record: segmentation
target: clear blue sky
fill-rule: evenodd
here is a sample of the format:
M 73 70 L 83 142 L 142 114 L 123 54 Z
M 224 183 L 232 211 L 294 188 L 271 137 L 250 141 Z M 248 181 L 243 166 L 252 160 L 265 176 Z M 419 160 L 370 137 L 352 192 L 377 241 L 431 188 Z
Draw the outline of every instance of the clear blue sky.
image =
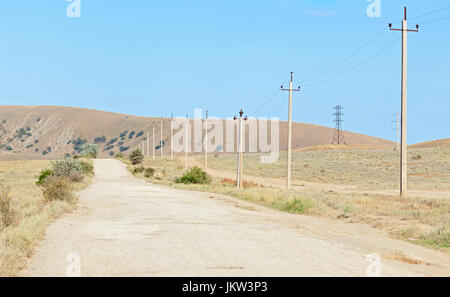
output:
M 390 139 L 394 137 L 393 115 L 400 107 L 400 42 L 396 43 L 366 64 L 344 75 L 321 84 L 308 86 L 303 80 L 334 65 L 369 41 L 391 22 L 402 20 L 402 7 L 407 3 L 409 18 L 450 5 L 448 0 L 381 0 L 381 18 L 369 18 L 365 10 L 370 3 L 365 0 L 219 0 L 141 0 L 125 1 L 103 0 L 81 0 L 81 18 L 67 18 L 66 9 L 70 3 L 63 0 L 1 0 L 0 5 L 0 104 L 35 105 L 61 105 L 83 107 L 146 116 L 193 115 L 193 108 L 207 108 L 213 116 L 224 117 L 233 116 L 241 107 L 252 112 L 252 116 L 279 116 L 282 120 L 287 118 L 287 93 L 280 92 L 265 106 L 258 108 L 277 91 L 290 72 L 294 71 L 296 85 L 303 84 L 302 92 L 294 95 L 294 121 L 333 126 L 332 107 L 340 103 L 346 110 L 344 129 Z M 409 34 L 409 142 L 413 143 L 440 138 L 450 137 L 450 101 L 449 94 L 450 62 L 450 18 L 442 21 L 421 26 L 421 33 Z M 311 79 L 308 84 L 326 80 L 346 71 L 366 60 L 400 37 L 401 33 L 386 31 L 352 58 L 324 75 Z M 450 16 L 450 8 L 412 21 L 411 25 Z

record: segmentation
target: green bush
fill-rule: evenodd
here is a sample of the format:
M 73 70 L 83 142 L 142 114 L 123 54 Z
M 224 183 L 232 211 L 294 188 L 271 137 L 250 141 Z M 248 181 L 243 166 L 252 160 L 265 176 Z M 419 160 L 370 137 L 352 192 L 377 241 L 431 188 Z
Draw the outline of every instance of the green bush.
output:
M 120 138 L 124 138 L 127 134 L 128 132 L 128 130 L 123 131 L 125 132 L 120 133 Z
M 94 174 L 94 167 L 92 163 L 84 161 L 81 161 L 82 171 L 84 174 L 89 175 Z
M 46 201 L 53 201 L 57 200 L 70 202 L 74 200 L 75 196 L 74 194 L 72 185 L 69 179 L 61 177 L 55 176 L 49 176 L 44 182 L 41 187 L 44 197 Z
M 97 137 L 94 139 L 94 143 L 96 144 L 101 143 L 105 143 L 106 141 L 106 136 L 100 136 L 102 137 Z
M 99 148 L 96 144 L 92 143 L 86 143 L 80 146 L 80 155 L 83 157 L 87 157 L 96 158 L 98 153 L 99 153 Z
M 178 178 L 174 181 L 177 183 L 190 184 L 208 184 L 212 181 L 210 176 L 204 171 L 201 168 L 197 167 L 193 167 L 180 178 Z
M 132 172 L 134 173 L 132 174 L 137 174 L 141 173 L 145 171 L 145 168 L 143 167 L 135 167 Z
M 80 161 L 69 158 L 65 159 L 59 160 L 52 162 L 52 168 L 53 176 L 65 178 L 67 178 L 74 182 L 81 182 L 83 179 L 83 169 L 82 165 Z
M 117 137 L 112 139 L 107 143 L 107 145 L 111 145 L 115 143 L 116 141 L 117 143 L 118 138 Z
M 147 178 L 153 177 L 155 172 L 156 171 L 152 168 L 146 168 L 145 171 L 144 176 Z
M 40 173 L 35 182 L 35 183 L 37 186 L 41 186 L 48 177 L 52 175 L 52 173 L 53 173 L 51 169 L 45 168 L 46 169 L 42 169 Z
M 141 164 L 142 163 L 144 159 L 144 155 L 142 153 L 140 149 L 136 149 L 130 154 L 129 158 L 133 165 Z
M 117 158 L 124 158 L 124 154 L 121 152 L 118 153 L 114 156 Z

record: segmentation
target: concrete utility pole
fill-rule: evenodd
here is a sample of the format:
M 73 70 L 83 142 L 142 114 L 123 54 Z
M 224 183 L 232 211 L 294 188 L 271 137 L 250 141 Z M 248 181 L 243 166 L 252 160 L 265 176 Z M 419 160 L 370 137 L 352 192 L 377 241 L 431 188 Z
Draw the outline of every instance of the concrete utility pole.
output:
M 393 29 L 392 24 L 388 24 L 391 31 L 402 31 L 402 74 L 401 97 L 401 154 L 400 167 L 400 195 L 403 197 L 407 195 L 407 32 L 419 32 L 419 25 L 416 25 L 416 30 L 408 30 L 407 23 L 407 9 L 405 6 L 404 11 L 404 18 L 402 22 L 402 29 Z
M 170 149 L 171 151 L 170 156 L 170 160 L 173 161 L 173 114 L 171 115 L 170 124 Z
M 163 158 L 164 154 L 163 136 L 163 117 L 161 117 L 161 122 L 160 120 L 161 128 L 161 139 L 160 146 L 161 154 L 161 158 Z
M 244 113 L 242 109 L 239 112 L 239 117 L 238 119 L 235 115 L 234 120 L 239 120 L 238 144 L 238 157 L 237 176 L 237 180 L 236 185 L 238 189 L 242 188 L 243 182 L 243 153 L 244 149 L 243 142 L 244 142 L 243 137 L 244 133 L 243 128 L 243 120 L 247 120 L 247 117 L 243 118 Z
M 185 145 L 185 170 L 189 169 L 188 168 L 188 136 L 189 120 L 188 115 L 186 115 L 185 130 L 185 141 L 184 139 Z
M 150 155 L 150 138 L 149 131 L 147 131 L 147 140 L 146 138 L 147 144 L 147 154 L 146 154 L 148 158 Z
M 300 90 L 300 86 L 297 90 L 293 90 L 293 72 L 291 72 L 291 79 L 289 83 L 289 89 L 284 89 L 282 85 L 281 87 L 282 91 L 288 91 L 289 93 L 289 101 L 288 122 L 288 142 L 287 163 L 286 188 L 288 190 L 292 189 L 291 188 L 292 164 L 291 165 L 292 158 L 292 92 L 299 92 Z
M 208 169 L 208 110 L 206 110 L 205 127 L 205 145 L 204 147 L 205 151 L 204 164 L 204 170 L 207 171 Z
M 153 124 L 153 138 L 152 136 L 153 142 L 153 159 L 155 159 L 155 128 Z
M 395 117 L 393 121 L 396 125 L 396 151 L 399 151 L 399 127 L 400 123 L 399 114 L 398 110 L 395 114 L 394 112 L 394 117 Z

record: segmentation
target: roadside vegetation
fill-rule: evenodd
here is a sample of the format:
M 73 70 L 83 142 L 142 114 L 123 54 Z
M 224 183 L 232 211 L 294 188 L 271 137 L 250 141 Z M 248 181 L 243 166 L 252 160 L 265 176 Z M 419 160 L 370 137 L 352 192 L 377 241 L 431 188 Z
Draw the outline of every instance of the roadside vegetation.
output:
M 23 268 L 27 258 L 31 256 L 33 249 L 42 238 L 48 225 L 55 219 L 65 213 L 73 211 L 77 206 L 77 197 L 75 193 L 88 185 L 93 175 L 93 163 L 91 159 L 80 159 L 76 160 L 68 158 L 51 162 L 47 161 L 16 161 L 0 162 L 0 276 L 17 276 Z
M 177 188 L 223 194 L 291 213 L 325 217 L 349 223 L 364 223 L 381 230 L 391 237 L 450 252 L 450 200 L 443 198 L 422 198 L 412 197 L 405 199 L 395 196 L 374 193 L 370 190 L 395 190 L 395 173 L 396 167 L 395 152 L 383 151 L 365 151 L 350 153 L 346 151 L 294 152 L 294 163 L 296 168 L 302 168 L 303 172 L 295 171 L 294 178 L 295 190 L 286 191 L 282 188 L 264 184 L 252 178 L 252 175 L 279 179 L 282 185 L 284 168 L 283 159 L 274 164 L 264 165 L 259 162 L 259 155 L 245 155 L 244 160 L 244 189 L 237 189 L 235 180 L 229 177 L 234 176 L 235 162 L 235 155 L 218 155 L 210 157 L 209 168 L 215 172 L 207 183 L 181 182 L 190 179 L 190 173 L 204 171 L 195 167 L 185 172 L 183 159 L 170 160 L 158 158 L 154 159 L 146 159 L 138 165 L 133 165 L 129 159 L 120 158 L 128 165 L 128 169 L 136 176 L 153 183 L 171 186 Z M 412 189 L 441 190 L 450 190 L 450 151 L 434 151 L 427 149 L 414 149 L 411 153 L 411 176 L 410 185 Z M 353 185 L 357 191 L 351 192 L 343 192 L 317 187 L 301 190 L 303 180 L 325 184 L 340 185 Z M 200 155 L 189 158 L 193 164 L 202 164 L 203 157 Z M 147 168 L 151 168 L 153 174 L 145 174 Z M 422 157 L 418 160 L 412 160 L 417 155 Z

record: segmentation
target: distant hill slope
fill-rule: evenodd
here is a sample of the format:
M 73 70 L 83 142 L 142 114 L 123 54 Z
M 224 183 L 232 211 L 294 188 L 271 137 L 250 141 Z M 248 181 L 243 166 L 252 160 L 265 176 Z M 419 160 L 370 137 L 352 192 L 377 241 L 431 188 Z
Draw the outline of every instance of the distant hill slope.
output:
M 412 148 L 425 148 L 442 147 L 440 148 L 446 147 L 450 147 L 450 138 L 446 139 L 443 139 L 431 141 L 416 144 L 409 146 Z
M 74 155 L 80 144 L 84 142 L 97 142 L 101 149 L 101 156 L 105 157 L 113 155 L 121 151 L 125 153 L 139 147 L 147 135 L 147 131 L 152 135 L 152 127 L 155 127 L 156 147 L 160 143 L 160 118 L 140 117 L 88 109 L 54 106 L 0 106 L 0 159 L 45 158 L 54 159 L 68 154 Z M 299 123 L 293 123 L 293 148 L 297 149 L 319 145 L 330 144 L 333 136 L 333 129 L 321 126 Z M 355 133 L 345 132 L 345 139 L 347 144 L 356 144 L 392 147 L 394 142 Z M 280 122 L 280 149 L 284 151 L 287 147 L 287 122 Z M 163 132 L 166 145 L 163 153 L 169 153 L 170 119 L 164 119 Z M 157 154 L 159 154 L 159 147 L 157 147 Z

